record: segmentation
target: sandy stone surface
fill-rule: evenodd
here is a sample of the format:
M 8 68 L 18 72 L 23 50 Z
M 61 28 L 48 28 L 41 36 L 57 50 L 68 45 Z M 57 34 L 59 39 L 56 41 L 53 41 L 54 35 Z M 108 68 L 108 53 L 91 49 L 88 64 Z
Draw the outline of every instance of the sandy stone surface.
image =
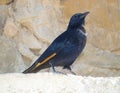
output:
M 1 74 L 0 77 L 0 92 L 3 93 L 119 93 L 120 89 L 120 77 L 108 77 L 104 78 L 102 77 L 86 77 L 71 75 L 65 75 L 49 73 L 30 74 L 19 74 L 15 73 L 17 74 Z

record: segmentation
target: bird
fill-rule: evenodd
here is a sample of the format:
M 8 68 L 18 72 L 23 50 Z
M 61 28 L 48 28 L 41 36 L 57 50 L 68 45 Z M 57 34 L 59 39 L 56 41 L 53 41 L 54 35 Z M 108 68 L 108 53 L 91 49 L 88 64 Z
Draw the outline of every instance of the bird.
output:
M 43 53 L 29 68 L 22 72 L 25 74 L 28 73 L 35 73 L 41 70 L 42 69 L 49 68 L 51 67 L 53 72 L 58 73 L 60 72 L 58 71 L 56 71 L 55 67 L 60 66 L 64 68 L 62 69 L 67 69 L 72 72 L 71 73 L 75 74 L 72 70 L 70 66 L 74 63 L 78 56 L 80 55 L 84 48 L 86 44 L 87 39 L 87 35 L 86 31 L 84 27 L 85 23 L 85 19 L 86 17 L 89 13 L 89 11 L 82 13 L 76 13 L 71 17 L 67 28 L 66 31 L 65 31 L 56 38 Z

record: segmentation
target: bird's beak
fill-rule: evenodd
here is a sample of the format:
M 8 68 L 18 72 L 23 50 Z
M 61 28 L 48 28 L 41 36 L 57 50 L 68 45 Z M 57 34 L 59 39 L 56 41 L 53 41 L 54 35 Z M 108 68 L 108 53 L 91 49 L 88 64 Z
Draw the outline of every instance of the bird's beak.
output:
M 90 12 L 86 12 L 82 14 L 81 18 L 85 18 Z

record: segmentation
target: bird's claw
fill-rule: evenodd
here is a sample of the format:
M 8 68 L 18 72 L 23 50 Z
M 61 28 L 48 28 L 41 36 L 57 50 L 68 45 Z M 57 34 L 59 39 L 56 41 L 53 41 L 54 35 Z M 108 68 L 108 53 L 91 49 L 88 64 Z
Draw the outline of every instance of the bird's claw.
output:
M 65 75 L 67 74 L 62 72 L 56 71 L 53 72 L 56 74 L 61 74 Z

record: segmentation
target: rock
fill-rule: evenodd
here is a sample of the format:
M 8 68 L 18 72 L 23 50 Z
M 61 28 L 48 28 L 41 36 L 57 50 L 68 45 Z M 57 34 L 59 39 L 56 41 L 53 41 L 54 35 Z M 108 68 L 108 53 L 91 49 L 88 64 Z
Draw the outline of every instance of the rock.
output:
M 19 39 L 21 39 L 21 41 L 20 42 L 24 44 L 30 49 L 36 50 L 40 50 L 41 48 L 41 44 L 40 43 L 34 35 L 28 31 L 24 31 L 26 30 L 22 31 L 19 33 Z
M 6 19 L 8 15 L 8 10 L 7 6 L 3 5 L 0 5 L 0 35 L 2 35 L 5 22 L 6 22 Z
M 4 29 L 4 33 L 3 34 L 8 37 L 15 37 L 17 34 L 18 33 L 18 29 L 13 21 L 13 19 L 12 18 L 8 18 L 5 25 Z
M 4 5 L 9 4 L 13 1 L 15 0 L 0 0 L 0 5 Z
M 88 39 L 90 43 L 98 48 L 105 50 L 108 50 L 117 54 L 120 55 L 120 42 L 119 44 L 120 38 L 119 36 L 120 32 L 120 21 L 119 23 L 120 18 L 119 5 L 120 1 L 118 0 L 114 1 L 110 0 L 106 1 L 102 0 L 101 1 L 97 0 L 93 0 L 89 2 L 87 2 L 84 0 L 80 0 L 72 1 L 74 0 L 69 0 L 69 2 L 66 0 L 61 0 L 61 3 L 63 7 L 63 14 L 65 19 L 68 19 L 65 21 L 68 21 L 69 17 L 75 13 L 77 12 L 81 12 L 90 11 L 90 13 L 87 17 L 86 20 L 86 24 L 87 32 L 89 33 L 89 37 Z
M 16 46 L 15 48 L 17 51 L 18 49 L 17 54 L 11 53 L 12 54 L 7 53 L 12 61 L 8 62 L 7 64 L 11 64 L 13 60 L 13 65 L 17 66 L 16 65 L 14 57 L 18 56 L 22 60 L 20 64 L 23 64 L 23 60 L 25 64 L 23 67 L 24 69 L 28 67 L 40 56 L 56 37 L 66 30 L 67 25 L 70 17 L 75 13 L 77 12 L 81 12 L 90 11 L 90 13 L 88 16 L 87 15 L 85 28 L 88 33 L 88 38 L 87 45 L 83 52 L 72 66 L 73 71 L 77 73 L 79 76 L 79 74 L 85 76 L 83 75 L 89 76 L 87 75 L 96 76 L 119 76 L 120 74 L 120 42 L 119 44 L 120 38 L 119 36 L 120 32 L 120 25 L 118 21 L 120 19 L 119 6 L 119 0 L 115 1 L 107 0 L 108 1 L 101 0 L 103 1 L 94 0 L 90 2 L 86 2 L 85 0 L 80 0 L 72 1 L 74 0 L 69 0 L 69 2 L 66 0 L 41 0 L 43 1 L 37 0 L 14 0 L 16 1 L 9 5 L 5 8 L 0 6 L 1 15 L 0 16 L 0 30 L 1 28 L 0 33 L 2 36 L 3 26 L 4 28 L 4 35 L 6 35 L 6 39 L 8 36 L 11 42 L 12 39 L 12 45 L 14 42 Z M 11 71 L 8 69 L 12 69 L 6 65 L 6 70 L 0 70 L 3 71 L 10 72 L 15 71 L 19 69 L 19 63 L 18 65 L 18 69 L 17 67 Z M 59 67 L 55 69 L 64 72 L 69 72 L 66 70 L 64 70 L 60 67 Z M 6 45 L 7 47 L 7 43 L 5 43 Z M 13 48 L 13 52 L 15 51 Z M 21 72 L 21 70 L 18 71 Z M 9 47 L 9 42 L 8 45 Z M 17 60 L 19 59 L 18 57 Z M 5 64 L 4 60 L 3 61 Z
M 31 61 L 34 57 L 34 53 L 33 55 L 32 51 L 30 51 L 28 47 L 25 45 L 20 43 L 19 46 L 19 52 L 24 56 L 30 59 Z
M 51 0 L 51 1 L 46 0 L 39 2 L 41 1 L 33 1 L 35 0 L 28 1 L 30 0 L 25 1 L 23 0 L 23 1 L 17 0 L 16 5 L 14 8 L 16 9 L 15 16 L 16 21 L 23 27 L 27 28 L 29 32 L 30 30 L 33 34 L 34 35 L 41 41 L 49 44 L 54 38 L 55 37 L 61 32 L 59 31 L 64 31 L 62 30 L 61 29 L 63 24 L 61 24 L 62 20 L 61 21 L 62 15 L 62 14 L 59 7 L 60 7 L 60 2 L 55 0 Z M 29 9 L 27 5 L 29 4 Z M 22 2 L 24 1 L 24 3 Z
M 0 77 L 0 92 L 3 93 L 37 93 L 119 93 L 120 87 L 120 77 L 109 77 L 105 78 L 101 77 L 86 77 L 71 75 L 70 74 L 68 75 L 57 74 L 49 73 L 30 74 L 19 74 L 15 73 L 17 74 L 1 74 Z
M 120 58 L 119 56 L 112 53 L 108 51 L 104 51 L 99 49 L 100 48 L 95 48 L 95 47 L 89 44 L 88 43 L 83 53 L 81 54 L 73 65 L 72 67 L 74 72 L 76 72 L 78 74 L 85 76 L 90 76 L 88 75 L 93 76 L 120 76 Z
M 25 68 L 24 63 L 21 56 L 17 50 L 15 46 L 16 46 L 14 42 L 11 40 L 3 36 L 1 37 L 0 38 L 0 73 L 8 73 L 15 72 L 19 72 L 23 70 Z
M 23 1 L 17 0 L 9 10 L 9 16 L 10 16 L 14 17 L 15 22 L 18 27 L 20 31 L 19 32 L 15 37 L 14 39 L 15 39 L 17 46 L 20 52 L 25 59 L 28 58 L 29 62 L 32 62 L 29 60 L 32 60 L 36 55 L 39 56 L 48 46 L 57 35 L 60 31 L 62 27 L 62 24 L 58 21 L 60 21 L 59 17 L 61 17 L 61 12 L 59 8 L 60 2 L 54 0 L 55 5 L 52 5 L 53 1 L 51 1 L 45 0 L 41 2 L 32 0 L 31 1 L 27 0 L 28 1 L 21 0 Z M 55 9 L 57 12 L 57 13 L 54 11 Z M 28 3 L 29 5 L 29 10 L 28 7 Z M 50 2 L 51 4 L 51 5 L 49 4 Z M 56 17 L 56 19 L 53 18 Z M 25 62 L 27 61 L 25 60 L 24 60 Z M 55 21 L 52 21 L 53 20 Z M 5 31 L 4 32 L 5 34 Z M 22 44 L 24 45 L 21 45 Z M 24 47 L 21 47 L 22 46 Z

